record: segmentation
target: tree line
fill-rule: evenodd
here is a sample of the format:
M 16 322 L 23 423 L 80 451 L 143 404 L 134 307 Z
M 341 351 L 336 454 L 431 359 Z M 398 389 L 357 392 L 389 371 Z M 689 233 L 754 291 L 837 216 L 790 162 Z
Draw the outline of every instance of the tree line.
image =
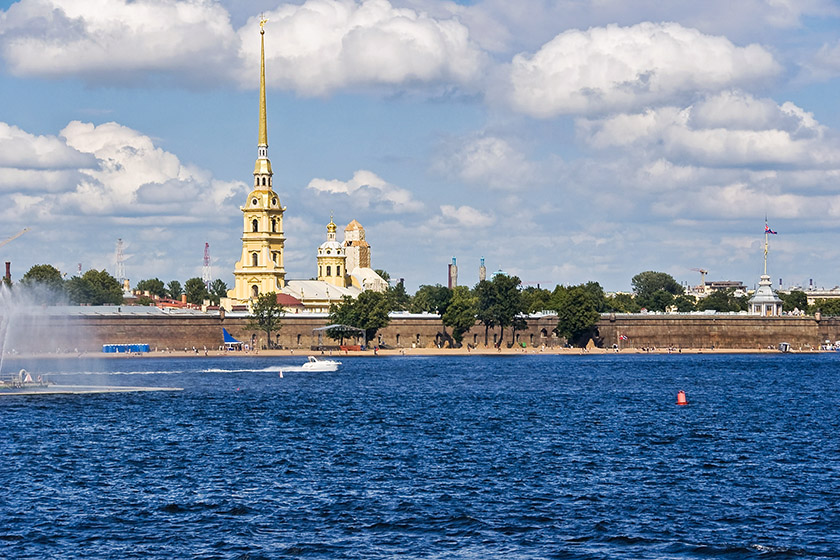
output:
M 593 282 L 570 286 L 558 285 L 552 290 L 533 286 L 523 287 L 519 277 L 499 274 L 472 287 L 458 286 L 453 289 L 438 284 L 421 286 L 412 297 L 401 282 L 383 292 L 364 291 L 356 298 L 346 297 L 330 307 L 328 322 L 363 329 L 368 342 L 374 340 L 377 332 L 387 326 L 391 312 L 431 313 L 440 315 L 444 328 L 443 336 L 454 345 L 461 345 L 465 334 L 478 324 L 483 328 L 486 347 L 490 329 L 500 328 L 501 334 L 496 345 L 515 340 L 516 331 L 527 328 L 527 315 L 540 312 L 554 313 L 559 317 L 555 333 L 574 345 L 585 345 L 594 334 L 597 323 L 602 313 L 637 313 L 643 310 L 684 312 L 714 310 L 720 312 L 747 311 L 748 296 L 735 296 L 734 290 L 718 290 L 703 298 L 692 297 L 669 273 L 646 271 L 634 276 L 631 281 L 633 292 L 606 295 L 599 283 Z M 123 304 L 123 290 L 118 281 L 106 271 L 93 269 L 67 279 L 52 265 L 35 265 L 21 278 L 20 285 L 31 287 L 39 302 L 49 304 L 64 302 L 92 305 Z M 149 305 L 154 297 L 180 300 L 183 294 L 189 303 L 200 304 L 207 299 L 216 306 L 229 289 L 223 280 L 215 279 L 208 289 L 199 277 L 187 279 L 183 286 L 176 279 L 165 283 L 157 278 L 138 281 L 134 289 L 150 294 L 138 297 L 135 304 Z M 282 327 L 282 307 L 276 301 L 276 293 L 261 295 L 253 306 L 252 321 L 254 328 L 269 333 Z M 804 291 L 793 291 L 780 295 L 785 312 L 797 311 L 812 314 L 818 311 L 825 316 L 840 316 L 840 300 L 818 300 L 809 307 Z M 341 341 L 348 333 L 337 330 L 327 334 Z M 381 277 L 388 278 L 386 271 L 378 271 Z
M 38 303 L 53 304 L 67 302 L 78 305 L 124 305 L 123 288 L 117 280 L 105 270 L 92 269 L 79 276 L 66 277 L 54 266 L 46 264 L 32 266 L 20 279 L 20 286 L 29 288 Z M 144 294 L 138 297 L 134 303 L 138 305 L 150 305 L 155 297 L 179 300 L 185 294 L 188 303 L 199 305 L 208 299 L 214 305 L 218 305 L 221 298 L 226 296 L 228 287 L 224 281 L 217 279 L 212 282 L 208 290 L 201 278 L 195 277 L 187 280 L 183 285 L 177 280 L 172 280 L 166 284 L 158 278 L 147 279 L 137 282 L 134 289 Z

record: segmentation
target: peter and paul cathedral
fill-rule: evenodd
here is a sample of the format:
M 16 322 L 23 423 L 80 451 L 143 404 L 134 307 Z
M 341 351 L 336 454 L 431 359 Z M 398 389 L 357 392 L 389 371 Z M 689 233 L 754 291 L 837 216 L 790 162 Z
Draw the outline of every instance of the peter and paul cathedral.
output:
M 285 271 L 283 261 L 283 252 L 285 239 L 283 229 L 283 214 L 285 210 L 273 188 L 273 173 L 268 155 L 264 39 L 264 19 L 260 22 L 261 48 L 259 120 L 258 153 L 253 174 L 254 178 L 253 188 L 247 198 L 245 206 L 239 207 L 243 213 L 242 251 L 240 259 L 235 265 L 234 272 L 235 284 L 233 290 L 228 292 L 228 297 L 236 304 L 245 303 L 261 294 L 271 292 L 280 292 L 285 285 Z
M 356 297 L 364 290 L 386 291 L 388 284 L 370 266 L 370 247 L 365 238 L 364 228 L 355 219 L 346 227 L 344 242 L 336 239 L 337 226 L 331 218 L 327 228 L 327 240 L 318 247 L 316 280 L 287 280 L 283 260 L 284 243 L 283 216 L 285 210 L 273 188 L 273 174 L 268 154 L 266 106 L 265 55 L 265 20 L 260 20 L 260 84 L 258 152 L 253 174 L 254 182 L 245 204 L 239 208 L 243 212 L 242 249 L 241 256 L 234 269 L 234 287 L 222 301 L 222 306 L 229 311 L 247 311 L 259 295 L 273 292 L 278 294 L 278 301 L 290 312 L 327 312 L 331 304 L 340 302 L 344 296 Z

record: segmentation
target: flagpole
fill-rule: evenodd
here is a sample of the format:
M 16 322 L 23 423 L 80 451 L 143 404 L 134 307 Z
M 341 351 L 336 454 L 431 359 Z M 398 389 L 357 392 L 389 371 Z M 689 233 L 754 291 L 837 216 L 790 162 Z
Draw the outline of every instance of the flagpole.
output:
M 764 276 L 767 276 L 767 258 L 768 254 L 769 234 L 769 228 L 767 218 L 765 214 L 765 234 L 764 257 Z

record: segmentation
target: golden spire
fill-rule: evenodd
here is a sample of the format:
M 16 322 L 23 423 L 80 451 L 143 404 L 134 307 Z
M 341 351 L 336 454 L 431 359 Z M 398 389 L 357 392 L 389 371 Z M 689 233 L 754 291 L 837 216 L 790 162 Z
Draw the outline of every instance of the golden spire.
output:
M 264 25 L 268 20 L 264 18 L 260 18 L 261 49 L 260 86 L 259 128 L 259 134 L 258 145 L 268 147 L 267 137 L 266 110 L 265 75 L 264 35 Z
M 258 157 L 255 166 L 254 175 L 272 175 L 270 160 L 268 159 L 267 148 L 268 147 L 267 136 L 266 101 L 265 80 L 264 25 L 268 20 L 261 16 L 260 23 L 261 47 L 260 82 L 259 126 L 258 149 Z M 259 184 L 259 177 L 257 181 Z

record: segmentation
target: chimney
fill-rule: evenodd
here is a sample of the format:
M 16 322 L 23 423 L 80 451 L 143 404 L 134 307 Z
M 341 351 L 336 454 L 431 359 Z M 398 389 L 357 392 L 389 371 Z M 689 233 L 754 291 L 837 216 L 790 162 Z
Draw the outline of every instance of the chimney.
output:
M 5 263 L 5 277 L 7 282 L 11 282 L 11 262 L 7 261 Z
M 457 286 L 457 270 L 456 259 L 454 256 L 452 259 L 452 264 L 448 268 L 448 288 L 452 289 Z
M 182 294 L 181 297 L 181 303 L 186 304 L 187 302 L 187 296 L 186 294 Z

